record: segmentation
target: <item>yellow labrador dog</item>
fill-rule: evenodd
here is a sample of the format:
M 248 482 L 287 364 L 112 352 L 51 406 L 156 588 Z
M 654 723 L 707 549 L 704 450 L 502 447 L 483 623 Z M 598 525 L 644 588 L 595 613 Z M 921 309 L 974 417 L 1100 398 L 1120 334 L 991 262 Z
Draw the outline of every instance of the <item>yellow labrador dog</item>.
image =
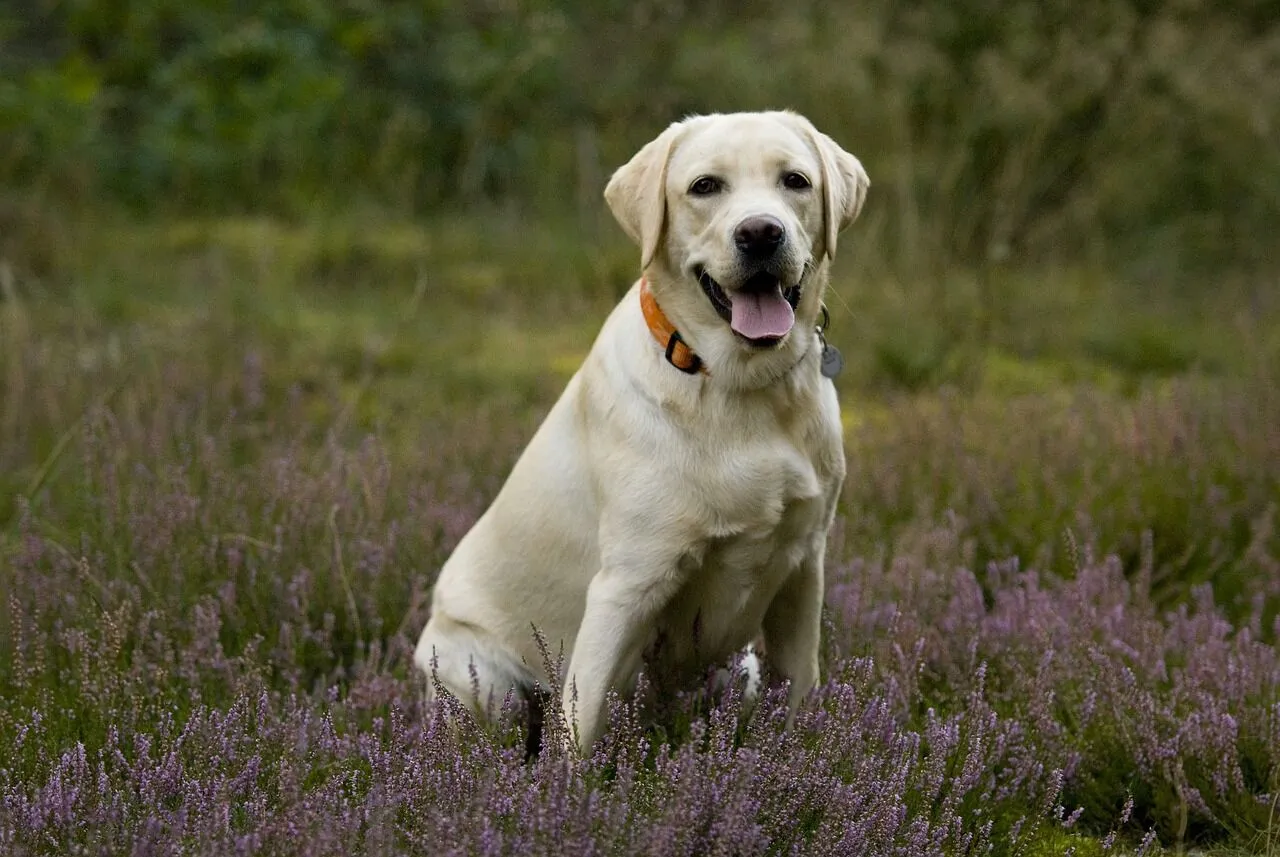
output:
M 512 687 L 531 695 L 548 682 L 532 629 L 540 629 L 552 650 L 568 654 L 562 706 L 584 753 L 607 727 L 606 694 L 631 690 L 646 655 L 678 674 L 696 675 L 762 638 L 772 666 L 789 684 L 791 712 L 816 684 L 825 543 L 846 469 L 836 389 L 820 370 L 824 344 L 817 327 L 838 234 L 861 209 L 870 183 L 859 161 L 794 112 L 694 116 L 669 127 L 612 176 L 604 195 L 621 226 L 640 245 L 642 277 L 607 319 L 587 358 L 522 454 L 497 498 L 449 558 L 434 589 L 432 613 L 416 649 L 415 662 L 461 700 L 500 700 Z

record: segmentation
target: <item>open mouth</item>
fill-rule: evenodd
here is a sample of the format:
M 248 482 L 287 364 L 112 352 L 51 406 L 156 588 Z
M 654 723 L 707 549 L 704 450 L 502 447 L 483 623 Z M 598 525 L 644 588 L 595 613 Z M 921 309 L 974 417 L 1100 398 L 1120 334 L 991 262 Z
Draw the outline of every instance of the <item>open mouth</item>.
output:
M 794 324 L 794 311 L 801 297 L 802 283 L 785 288 L 778 277 L 765 271 L 758 272 L 746 280 L 740 288 L 731 293 L 727 292 L 700 266 L 695 271 L 698 282 L 716 311 L 739 337 L 754 346 L 763 348 L 775 345 L 783 339 Z

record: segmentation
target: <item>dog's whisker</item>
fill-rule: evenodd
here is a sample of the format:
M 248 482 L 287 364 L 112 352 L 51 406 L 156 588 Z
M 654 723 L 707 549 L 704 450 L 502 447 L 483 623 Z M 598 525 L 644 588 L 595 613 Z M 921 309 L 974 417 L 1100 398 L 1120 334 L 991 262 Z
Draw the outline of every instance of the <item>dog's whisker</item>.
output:
M 852 318 L 856 317 L 854 312 L 848 303 L 836 288 L 834 284 L 829 283 L 827 287 L 827 294 L 834 296 L 849 317 Z

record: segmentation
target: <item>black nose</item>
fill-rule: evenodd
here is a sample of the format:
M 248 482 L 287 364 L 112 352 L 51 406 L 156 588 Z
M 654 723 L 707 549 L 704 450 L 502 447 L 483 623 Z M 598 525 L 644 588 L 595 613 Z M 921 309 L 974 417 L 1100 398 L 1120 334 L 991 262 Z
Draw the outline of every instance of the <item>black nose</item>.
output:
M 739 251 L 750 259 L 761 260 L 766 259 L 774 254 L 785 236 L 784 228 L 781 222 L 774 217 L 761 215 L 746 218 L 738 224 L 734 231 L 734 239 Z

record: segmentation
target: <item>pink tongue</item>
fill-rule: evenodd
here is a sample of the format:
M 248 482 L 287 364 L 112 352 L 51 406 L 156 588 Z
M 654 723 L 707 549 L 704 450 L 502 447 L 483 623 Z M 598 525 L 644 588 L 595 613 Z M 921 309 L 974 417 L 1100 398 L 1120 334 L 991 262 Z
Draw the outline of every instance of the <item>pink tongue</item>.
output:
M 768 292 L 736 292 L 731 295 L 732 304 L 730 325 L 733 330 L 750 339 L 783 337 L 794 325 L 794 312 L 783 296 L 779 286 Z

